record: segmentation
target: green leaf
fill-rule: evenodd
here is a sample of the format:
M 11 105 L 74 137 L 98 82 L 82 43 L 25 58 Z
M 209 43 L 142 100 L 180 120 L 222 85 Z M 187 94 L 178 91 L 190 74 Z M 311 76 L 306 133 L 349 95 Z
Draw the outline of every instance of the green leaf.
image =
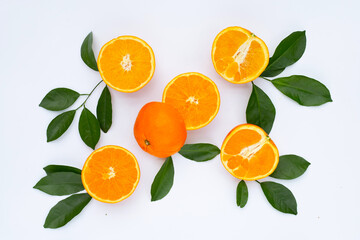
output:
M 202 162 L 210 160 L 214 158 L 220 153 L 220 149 L 216 146 L 211 144 L 205 143 L 198 143 L 196 144 L 185 144 L 178 153 L 182 155 L 182 156 L 188 159 L 199 162 Z
M 295 155 L 282 155 L 284 156 L 280 156 L 278 165 L 274 172 L 270 175 L 271 177 L 279 179 L 288 179 L 286 180 L 294 179 L 302 175 L 307 169 L 310 164 L 310 163 L 303 158 L 299 156 Z
M 71 172 L 79 174 L 81 174 L 81 169 L 75 168 L 75 167 L 60 165 L 49 165 L 43 168 L 47 175 L 48 174 L 49 174 L 57 172 Z
M 34 188 L 44 192 L 51 195 L 62 196 L 71 194 L 84 190 L 80 174 L 72 172 L 54 172 L 56 173 L 51 173 L 41 179 L 34 187 Z
M 58 111 L 63 110 L 69 107 L 77 100 L 80 95 L 80 94 L 75 91 L 72 90 L 67 88 L 57 88 L 52 90 L 51 90 L 43 99 L 39 105 L 39 106 L 52 111 Z
M 297 215 L 297 204 L 296 200 L 294 196 L 290 190 L 284 186 L 278 183 L 277 183 L 269 181 L 267 182 L 261 182 L 261 187 L 266 197 L 269 202 L 273 207 L 281 212 L 286 213 Z
M 174 175 L 174 169 L 172 157 L 171 156 L 166 159 L 166 160 L 155 177 L 151 187 L 151 201 L 156 201 L 161 199 L 167 195 L 172 187 L 173 183 Z
M 306 106 L 318 106 L 323 104 L 327 102 L 332 102 L 329 90 L 323 84 L 316 80 L 305 76 L 299 75 L 295 75 L 288 77 L 278 78 L 271 81 L 274 86 L 281 92 L 285 95 L 297 102 L 301 105 Z
M 82 210 L 90 201 L 92 199 L 91 196 L 86 193 L 81 193 L 83 194 L 75 194 L 57 203 L 49 212 L 46 219 L 44 224 L 44 228 L 58 228 L 63 226 L 73 219 L 75 216 L 79 214 Z
M 280 43 L 276 49 L 273 56 L 269 59 L 269 63 L 267 67 L 261 76 L 268 77 L 272 77 L 276 76 L 282 72 L 285 68 L 293 64 L 299 60 L 302 56 L 305 50 L 306 46 L 306 38 L 305 31 L 298 31 L 292 33 L 283 40 Z
M 47 131 L 47 142 L 49 142 L 57 139 L 68 129 L 72 122 L 74 118 L 76 112 L 75 110 L 71 110 L 63 113 L 59 115 L 52 120 L 48 126 Z
M 244 180 L 241 180 L 238 185 L 237 188 L 236 194 L 237 198 L 237 206 L 240 206 L 242 208 L 245 206 L 248 200 L 248 189 L 246 184 Z
M 98 71 L 97 63 L 94 54 L 92 47 L 93 39 L 93 35 L 91 31 L 84 40 L 81 47 L 81 57 L 85 64 L 92 69 L 96 71 Z
M 100 136 L 100 128 L 99 123 L 95 116 L 85 107 L 84 107 L 79 120 L 79 132 L 81 137 L 85 144 L 93 149 L 95 149 L 95 147 L 99 140 Z
M 112 124 L 112 108 L 111 95 L 109 90 L 107 86 L 106 85 L 98 101 L 97 110 L 97 118 L 99 122 L 100 127 L 105 134 L 110 128 Z
M 262 128 L 269 134 L 272 128 L 275 117 L 276 111 L 274 106 L 272 102 L 265 92 L 258 87 L 253 83 L 253 89 L 247 106 L 246 113 L 246 117 L 247 123 L 254 124 Z

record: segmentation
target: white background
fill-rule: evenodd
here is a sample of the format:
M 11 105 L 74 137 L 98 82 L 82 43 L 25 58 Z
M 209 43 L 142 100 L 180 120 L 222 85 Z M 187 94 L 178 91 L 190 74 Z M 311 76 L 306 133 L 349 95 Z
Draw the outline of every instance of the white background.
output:
M 1 111 L 0 126 L 1 163 L 0 172 L 0 239 L 105 239 L 360 239 L 359 219 L 360 211 L 359 176 L 360 161 L 359 157 L 360 89 L 359 69 L 360 65 L 359 1 L 223 1 L 93 1 L 29 1 L 1 0 L 0 5 L 0 107 Z M 149 155 L 141 150 L 133 136 L 132 128 L 139 109 L 148 101 L 160 101 L 164 86 L 179 73 L 198 71 L 210 77 L 218 86 L 221 96 L 221 109 L 211 124 L 199 130 L 188 132 L 187 143 L 209 142 L 220 146 L 227 133 L 238 124 L 245 122 L 245 111 L 252 84 L 235 85 L 223 80 L 214 70 L 210 55 L 212 43 L 217 33 L 226 27 L 235 25 L 247 28 L 265 41 L 271 54 L 279 42 L 293 31 L 306 30 L 307 48 L 301 60 L 280 75 L 303 74 L 319 80 L 329 88 L 334 102 L 318 107 L 302 107 L 277 91 L 271 84 L 260 79 L 255 81 L 271 98 L 277 110 L 275 123 L 270 135 L 277 145 L 281 154 L 298 154 L 312 163 L 307 172 L 298 179 L 289 181 L 275 181 L 285 184 L 296 196 L 299 214 L 295 216 L 281 213 L 270 207 L 257 182 L 248 182 L 249 200 L 245 208 L 237 208 L 235 201 L 235 192 L 238 181 L 223 168 L 219 157 L 204 163 L 196 163 L 174 154 L 175 180 L 171 191 L 162 201 L 150 202 L 150 189 L 152 181 L 163 161 Z M 81 141 L 77 127 L 79 112 L 69 130 L 58 140 L 46 144 L 46 127 L 57 114 L 37 107 L 47 92 L 56 87 L 67 87 L 87 94 L 100 79 L 99 74 L 85 66 L 80 57 L 80 45 L 90 30 L 94 33 L 94 48 L 96 57 L 101 45 L 120 35 L 135 35 L 147 41 L 155 51 L 156 65 L 155 75 L 148 85 L 138 92 L 127 94 L 111 90 L 113 105 L 113 125 L 107 134 L 102 134 L 97 147 L 111 144 L 123 146 L 135 154 L 140 164 L 141 178 L 135 193 L 125 201 L 112 205 L 92 200 L 84 210 L 66 226 L 56 230 L 44 229 L 42 225 L 50 208 L 63 198 L 47 195 L 31 187 L 45 175 L 42 168 L 49 164 L 61 164 L 81 167 L 92 150 Z M 88 101 L 87 107 L 94 112 L 103 84 Z M 82 97 L 74 105 L 81 104 Z

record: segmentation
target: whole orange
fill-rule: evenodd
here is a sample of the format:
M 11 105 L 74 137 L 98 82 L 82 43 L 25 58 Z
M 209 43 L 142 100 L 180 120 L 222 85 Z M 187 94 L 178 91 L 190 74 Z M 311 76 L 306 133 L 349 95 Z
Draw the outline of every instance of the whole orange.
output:
M 142 149 L 152 155 L 163 158 L 168 157 L 178 152 L 184 144 L 187 136 L 185 123 L 180 113 L 173 107 L 169 104 L 160 102 L 150 102 L 143 106 L 138 115 L 134 127 L 134 135 L 137 142 Z

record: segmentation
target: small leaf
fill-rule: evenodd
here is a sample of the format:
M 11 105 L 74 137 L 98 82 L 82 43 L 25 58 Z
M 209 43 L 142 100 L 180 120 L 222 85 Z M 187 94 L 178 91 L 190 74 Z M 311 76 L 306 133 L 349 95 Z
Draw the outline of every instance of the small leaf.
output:
M 48 194 L 53 195 L 59 196 L 72 194 L 80 191 L 84 190 L 80 174 L 71 172 L 58 172 L 54 173 L 51 173 L 41 179 L 34 187 L 34 188 L 44 192 Z
M 298 31 L 292 33 L 283 40 L 280 43 L 276 49 L 273 56 L 270 58 L 269 63 L 267 67 L 261 76 L 268 77 L 272 77 L 276 76 L 282 72 L 285 68 L 293 64 L 299 60 L 302 56 L 305 50 L 306 46 L 306 38 L 305 31 Z
M 46 219 L 44 224 L 44 228 L 58 228 L 63 226 L 73 219 L 74 217 L 80 213 L 83 209 L 90 201 L 92 199 L 91 196 L 86 193 L 81 193 L 83 194 L 75 194 L 57 203 L 49 212 Z
M 246 184 L 244 180 L 241 180 L 238 185 L 237 188 L 236 194 L 237 198 L 237 205 L 241 207 L 242 209 L 245 206 L 248 200 L 248 189 Z
M 151 201 L 156 201 L 161 199 L 167 195 L 172 187 L 173 183 L 174 175 L 174 169 L 172 157 L 171 156 L 166 159 L 166 160 L 159 171 L 155 177 L 151 187 Z
M 81 137 L 85 144 L 93 149 L 94 149 L 99 140 L 100 136 L 100 128 L 99 123 L 95 116 L 85 107 L 84 107 L 79 120 L 79 132 Z
M 109 90 L 107 86 L 106 85 L 98 101 L 97 110 L 97 118 L 99 122 L 100 127 L 105 134 L 110 128 L 112 124 L 112 108 L 111 95 Z
M 307 169 L 310 164 L 310 163 L 303 158 L 299 156 L 295 155 L 282 155 L 284 156 L 280 156 L 279 163 L 277 167 L 273 173 L 270 176 L 274 178 L 281 179 L 288 179 L 286 180 L 294 179 L 302 175 Z
M 48 126 L 47 131 L 47 142 L 49 142 L 57 139 L 68 129 L 72 122 L 74 118 L 76 112 L 75 110 L 71 110 L 63 113 L 59 115 L 52 120 Z
M 285 95 L 297 102 L 301 105 L 306 106 L 318 106 L 323 104 L 327 102 L 332 102 L 329 90 L 323 84 L 316 80 L 305 76 L 299 75 L 294 75 L 289 77 L 278 78 L 271 81 L 276 88 Z
M 269 134 L 272 128 L 275 117 L 276 111 L 274 106 L 272 102 L 265 92 L 258 87 L 253 83 L 253 89 L 247 106 L 246 113 L 246 117 L 247 123 L 254 124 L 262 128 Z
M 211 144 L 205 143 L 198 143 L 196 144 L 185 144 L 178 153 L 182 155 L 182 156 L 186 158 L 194 161 L 201 162 L 210 160 L 214 158 L 220 153 L 220 149 L 216 146 Z
M 43 168 L 47 175 L 48 174 L 49 174 L 57 172 L 71 172 L 79 174 L 81 174 L 81 170 L 77 168 L 69 166 L 59 165 L 49 165 Z
M 98 71 L 97 63 L 94 54 L 92 47 L 93 39 L 93 35 L 91 31 L 84 40 L 81 47 L 81 57 L 85 64 L 92 69 L 96 71 Z
M 297 215 L 297 204 L 296 200 L 294 196 L 290 190 L 284 186 L 278 183 L 267 181 L 269 182 L 261 182 L 261 187 L 266 197 L 269 202 L 273 207 L 281 212 L 286 213 Z
M 75 91 L 72 90 L 67 88 L 57 88 L 52 90 L 51 90 L 43 99 L 39 105 L 39 106 L 52 111 L 58 111 L 63 110 L 69 107 L 77 100 L 80 95 L 80 94 Z

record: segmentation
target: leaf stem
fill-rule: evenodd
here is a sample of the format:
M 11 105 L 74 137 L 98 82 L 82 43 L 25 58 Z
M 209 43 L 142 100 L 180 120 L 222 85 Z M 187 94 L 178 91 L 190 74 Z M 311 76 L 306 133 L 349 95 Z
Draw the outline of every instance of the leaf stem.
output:
M 80 94 L 80 96 L 86 96 L 90 94 L 88 94 Z
M 257 180 L 254 180 L 258 183 L 260 184 L 262 183 Z
M 261 78 L 270 82 L 273 81 L 265 77 L 260 76 Z
M 87 95 L 87 97 L 84 101 L 79 107 L 75 109 L 75 111 L 82 107 L 83 106 L 84 106 L 87 101 L 95 89 L 99 86 L 102 81 L 103 83 L 103 80 L 101 80 L 101 81 L 97 83 L 97 84 L 92 90 L 89 94 L 80 94 L 83 95 Z

